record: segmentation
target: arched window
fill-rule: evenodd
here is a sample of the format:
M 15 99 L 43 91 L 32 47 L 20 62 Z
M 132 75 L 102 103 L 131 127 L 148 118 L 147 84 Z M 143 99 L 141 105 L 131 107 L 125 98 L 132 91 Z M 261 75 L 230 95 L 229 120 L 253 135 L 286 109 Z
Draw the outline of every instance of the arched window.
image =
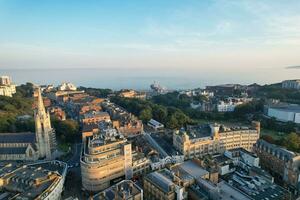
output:
M 29 149 L 29 157 L 33 157 L 33 154 L 32 149 Z

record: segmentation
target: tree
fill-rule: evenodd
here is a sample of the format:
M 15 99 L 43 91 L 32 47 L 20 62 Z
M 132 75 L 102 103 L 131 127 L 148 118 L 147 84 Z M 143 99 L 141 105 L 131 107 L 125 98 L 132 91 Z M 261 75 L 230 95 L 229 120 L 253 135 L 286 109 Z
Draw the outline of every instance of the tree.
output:
M 66 143 L 71 143 L 75 142 L 79 135 L 79 126 L 77 122 L 73 120 L 68 119 L 64 121 L 61 121 L 56 118 L 53 118 L 52 120 L 52 124 L 56 132 L 56 134 L 59 140 Z
M 275 141 L 272 136 L 268 135 L 265 135 L 261 136 L 261 138 L 262 139 L 272 144 L 276 143 L 275 142 Z
M 201 103 L 204 102 L 208 101 L 208 97 L 204 95 L 200 95 L 196 96 L 193 96 L 193 100 Z
M 190 122 L 189 121 L 189 118 L 181 111 L 177 111 L 172 115 L 176 118 L 177 122 L 177 128 L 180 128 L 186 125 L 186 123 Z
M 169 128 L 174 129 L 178 128 L 178 122 L 175 116 L 176 115 L 171 115 L 173 116 L 169 116 L 167 120 L 166 126 Z
M 300 143 L 300 138 L 297 134 L 293 132 L 294 133 L 290 133 L 286 138 L 284 143 L 287 148 L 292 151 L 299 151 Z
M 17 133 L 18 132 L 23 132 L 25 131 L 28 132 L 26 131 L 31 132 L 35 132 L 35 122 L 33 118 L 29 118 L 31 119 L 23 120 L 16 120 L 15 125 Z
M 16 94 L 14 96 L 24 97 L 29 98 L 31 98 L 33 94 L 33 84 L 31 83 L 26 82 L 28 83 L 24 84 L 23 84 L 19 86 L 17 86 L 16 90 Z
M 139 118 L 145 123 L 149 121 L 152 117 L 152 111 L 150 107 L 143 109 L 140 113 Z
M 80 87 L 77 89 L 82 90 L 83 90 L 88 94 L 92 96 L 95 96 L 101 98 L 106 98 L 111 94 L 114 92 L 110 89 L 107 89 L 93 88 Z
M 155 105 L 153 109 L 152 110 L 152 114 L 154 119 L 162 123 L 165 123 L 166 121 L 166 120 L 168 113 L 167 109 L 164 107 L 163 106 Z

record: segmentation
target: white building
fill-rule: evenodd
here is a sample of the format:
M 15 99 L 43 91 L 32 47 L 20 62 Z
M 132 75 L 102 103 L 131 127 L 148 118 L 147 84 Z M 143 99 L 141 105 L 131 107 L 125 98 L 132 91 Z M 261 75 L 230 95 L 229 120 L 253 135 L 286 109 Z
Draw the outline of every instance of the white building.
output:
M 214 97 L 214 92 L 213 92 L 206 90 L 202 90 L 198 93 L 201 95 L 208 97 Z
M 220 112 L 233 112 L 236 106 L 240 104 L 237 104 L 232 102 L 228 102 L 220 101 L 217 105 L 217 111 Z
M 11 85 L 11 81 L 9 76 L 0 76 L 0 85 Z
M 226 150 L 224 153 L 225 156 L 233 160 L 234 164 L 241 166 L 248 166 L 255 167 L 259 167 L 259 158 L 253 153 L 246 150 L 242 148 L 235 148 L 237 149 Z
M 62 84 L 58 86 L 58 90 L 63 91 L 76 91 L 77 89 L 77 87 L 73 84 L 69 82 L 67 83 L 66 82 L 62 83 Z
M 12 97 L 12 95 L 16 93 L 16 87 L 15 85 L 11 83 L 11 81 L 10 77 L 6 76 L 0 76 L 0 96 L 7 96 Z
M 220 112 L 233 112 L 236 107 L 236 106 L 251 102 L 254 99 L 250 98 L 238 98 L 230 97 L 225 101 L 220 101 L 217 105 L 217 111 Z
M 287 80 L 282 82 L 282 88 L 295 89 L 300 89 L 300 79 L 296 80 Z
M 164 125 L 157 121 L 153 119 L 152 119 L 146 124 L 156 130 L 161 129 L 165 128 L 164 127 Z
M 277 120 L 285 122 L 292 121 L 290 122 L 298 123 L 299 125 L 300 121 L 300 106 L 298 105 L 292 105 L 288 106 L 272 107 L 269 107 L 267 111 L 267 115 L 270 117 L 275 117 Z

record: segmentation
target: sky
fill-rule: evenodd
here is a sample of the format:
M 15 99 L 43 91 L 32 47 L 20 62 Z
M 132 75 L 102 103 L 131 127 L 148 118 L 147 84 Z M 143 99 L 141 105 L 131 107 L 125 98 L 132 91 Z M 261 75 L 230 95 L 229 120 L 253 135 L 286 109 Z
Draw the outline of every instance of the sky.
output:
M 23 69 L 86 68 L 159 69 L 175 70 L 180 69 L 198 72 L 210 70 L 224 70 L 235 71 L 269 69 L 276 69 L 300 65 L 300 0 L 188 0 L 184 1 L 180 0 L 83 0 L 79 1 L 73 0 L 0 0 L 0 69 Z

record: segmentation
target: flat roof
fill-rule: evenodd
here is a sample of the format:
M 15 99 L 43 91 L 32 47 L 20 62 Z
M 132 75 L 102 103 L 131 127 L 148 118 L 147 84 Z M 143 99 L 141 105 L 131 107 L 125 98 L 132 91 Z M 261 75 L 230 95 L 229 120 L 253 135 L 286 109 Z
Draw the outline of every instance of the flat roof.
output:
M 272 109 L 284 111 L 291 112 L 295 112 L 300 113 L 300 105 L 294 105 L 296 106 L 289 105 L 291 106 L 277 106 L 279 107 L 275 106 L 271 106 L 268 108 Z
M 167 172 L 163 173 L 167 170 L 162 170 L 160 171 L 156 171 L 151 173 L 146 176 L 146 179 L 150 180 L 152 183 L 156 185 L 166 193 L 170 191 L 170 186 L 175 185 L 172 180 L 172 177 L 169 176 L 165 173 Z
M 287 195 L 288 191 L 280 186 L 273 183 L 261 176 L 255 175 L 257 176 L 250 176 L 242 170 L 237 170 L 239 171 L 236 171 L 228 177 L 225 179 L 232 181 L 232 186 L 247 196 L 251 197 L 251 199 L 258 200 L 279 199 L 284 199 L 285 195 Z
M 203 125 L 189 126 L 187 128 L 187 133 L 191 138 L 191 139 L 195 138 L 210 137 L 211 135 L 211 129 L 209 124 L 201 124 Z
M 189 174 L 196 179 L 198 179 L 208 174 L 209 174 L 209 172 L 191 160 L 187 161 L 179 165 L 181 166 L 178 166 Z

